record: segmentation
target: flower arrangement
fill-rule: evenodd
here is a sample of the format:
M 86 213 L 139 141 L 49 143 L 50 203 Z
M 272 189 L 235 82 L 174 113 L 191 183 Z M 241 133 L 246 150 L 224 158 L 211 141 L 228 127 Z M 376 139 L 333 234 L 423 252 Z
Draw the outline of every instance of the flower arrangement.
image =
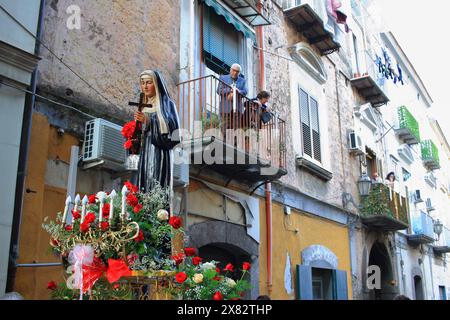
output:
M 123 126 L 122 131 L 121 130 L 122 135 L 126 140 L 124 147 L 127 150 L 132 154 L 139 154 L 140 150 L 140 146 L 142 130 L 142 123 L 135 121 L 130 121 Z

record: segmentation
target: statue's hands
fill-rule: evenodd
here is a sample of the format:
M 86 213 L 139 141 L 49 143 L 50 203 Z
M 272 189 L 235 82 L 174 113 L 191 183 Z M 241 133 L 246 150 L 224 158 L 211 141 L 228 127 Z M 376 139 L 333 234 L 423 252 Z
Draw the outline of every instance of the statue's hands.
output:
M 136 111 L 134 115 L 134 119 L 137 121 L 144 123 L 147 123 L 148 122 L 147 115 L 146 117 L 145 113 L 138 111 Z

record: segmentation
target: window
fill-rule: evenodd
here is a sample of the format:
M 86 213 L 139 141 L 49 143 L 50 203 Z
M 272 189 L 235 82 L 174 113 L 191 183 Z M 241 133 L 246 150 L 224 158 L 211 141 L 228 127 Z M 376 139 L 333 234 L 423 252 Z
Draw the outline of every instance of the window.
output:
M 445 286 L 439 286 L 439 290 L 440 300 L 447 300 L 446 290 Z
M 405 182 L 409 180 L 411 176 L 411 173 L 409 172 L 404 168 L 402 168 L 403 180 Z
M 333 300 L 332 274 L 332 270 L 324 269 L 312 268 L 312 278 L 313 296 L 313 300 Z
M 300 120 L 301 126 L 301 132 L 303 143 L 303 153 L 313 159 L 317 160 L 318 162 L 322 162 L 321 145 L 319 125 L 318 104 L 317 100 L 308 95 L 309 94 L 299 87 Z
M 395 156 L 390 155 L 391 165 L 392 172 L 394 172 L 396 179 L 397 181 L 399 177 L 399 160 L 394 157 Z
M 207 67 L 218 74 L 227 74 L 232 64 L 237 63 L 244 67 L 243 50 L 243 34 L 236 30 L 234 26 L 228 23 L 224 17 L 217 14 L 215 12 L 212 8 L 205 6 L 204 8 L 203 23 L 203 58 Z

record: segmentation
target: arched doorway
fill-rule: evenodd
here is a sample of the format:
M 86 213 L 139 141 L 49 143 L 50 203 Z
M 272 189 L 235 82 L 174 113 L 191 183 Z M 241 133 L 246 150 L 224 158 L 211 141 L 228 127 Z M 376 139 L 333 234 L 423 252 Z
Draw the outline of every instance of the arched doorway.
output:
M 414 286 L 415 300 L 424 300 L 424 296 L 422 279 L 421 276 L 417 275 L 415 276 L 414 277 Z
M 369 300 L 392 300 L 395 296 L 397 292 L 396 288 L 393 283 L 394 277 L 394 273 L 392 267 L 391 258 L 388 251 L 386 247 L 383 243 L 379 242 L 375 242 L 372 247 L 370 253 L 368 266 L 378 266 L 380 271 L 380 285 L 378 288 L 370 289 L 369 292 Z

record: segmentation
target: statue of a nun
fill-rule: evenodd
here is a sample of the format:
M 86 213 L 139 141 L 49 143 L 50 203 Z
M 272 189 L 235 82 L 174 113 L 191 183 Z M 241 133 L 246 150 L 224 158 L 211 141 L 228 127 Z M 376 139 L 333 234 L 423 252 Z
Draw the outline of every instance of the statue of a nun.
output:
M 146 70 L 140 74 L 140 84 L 141 90 L 144 95 L 143 104 L 152 104 L 152 108 L 144 107 L 141 112 L 137 111 L 134 116 L 135 120 L 144 124 L 144 130 L 142 146 L 137 173 L 133 180 L 142 192 L 146 193 L 154 187 L 156 180 L 164 188 L 169 187 L 172 193 L 172 185 L 173 149 L 179 142 L 179 135 L 177 129 L 179 129 L 179 124 L 178 115 L 174 101 L 170 97 L 164 80 L 162 76 L 158 71 Z

